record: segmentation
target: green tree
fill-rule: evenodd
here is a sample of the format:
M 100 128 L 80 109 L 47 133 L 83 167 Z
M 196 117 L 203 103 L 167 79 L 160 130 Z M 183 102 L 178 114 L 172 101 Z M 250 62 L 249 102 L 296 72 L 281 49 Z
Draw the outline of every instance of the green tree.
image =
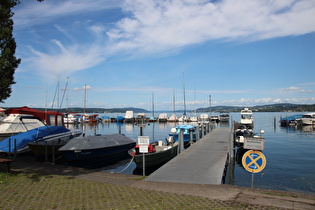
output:
M 13 36 L 13 25 L 14 23 L 11 17 L 15 14 L 10 9 L 19 4 L 19 0 L 1 0 L 0 3 L 0 62 L 0 78 L 1 76 L 0 85 L 0 101 L 2 104 L 6 98 L 10 97 L 12 90 L 11 85 L 15 84 L 14 77 L 15 70 L 17 69 L 21 61 L 22 60 L 15 57 L 16 44 L 15 40 Z

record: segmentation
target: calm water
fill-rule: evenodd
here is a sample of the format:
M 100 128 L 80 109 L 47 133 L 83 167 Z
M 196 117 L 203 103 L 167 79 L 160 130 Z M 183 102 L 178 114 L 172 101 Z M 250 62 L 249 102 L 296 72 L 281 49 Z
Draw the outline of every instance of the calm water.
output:
M 268 163 L 263 171 L 254 175 L 254 187 L 258 188 L 280 190 L 295 192 L 299 192 L 315 194 L 315 126 L 303 126 L 302 128 L 290 127 L 280 127 L 278 122 L 281 117 L 289 116 L 300 113 L 253 113 L 255 124 L 254 130 L 258 133 L 261 128 L 265 131 L 264 136 L 266 140 L 264 154 Z M 118 133 L 119 131 L 129 137 L 136 140 L 140 133 L 140 126 L 134 124 L 101 123 L 94 125 L 84 124 L 78 126 L 88 135 L 99 134 L 109 134 Z M 172 127 L 177 125 L 174 123 L 151 123 L 143 126 L 143 135 L 150 137 L 150 141 L 164 140 L 168 135 Z M 246 171 L 240 164 L 236 163 L 234 170 L 228 171 L 226 183 L 240 186 L 251 187 L 251 182 L 252 174 Z M 102 170 L 113 172 L 119 172 L 127 167 L 122 173 L 132 174 L 135 173 L 135 163 L 129 164 L 131 159 L 127 159 L 101 169 Z M 240 119 L 239 113 L 230 113 L 232 120 L 239 121 Z M 122 114 L 110 114 L 110 117 L 124 116 Z M 223 125 L 218 124 L 218 126 L 227 126 Z

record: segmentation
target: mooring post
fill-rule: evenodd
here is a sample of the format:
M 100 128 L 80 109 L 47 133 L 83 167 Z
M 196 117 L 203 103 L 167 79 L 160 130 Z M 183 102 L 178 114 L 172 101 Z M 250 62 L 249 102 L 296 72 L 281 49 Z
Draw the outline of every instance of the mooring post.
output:
M 145 153 L 143 153 L 143 176 L 145 176 Z
M 210 133 L 211 132 L 210 128 L 210 124 L 208 123 L 206 123 L 207 129 L 207 133 Z
M 196 127 L 196 141 L 198 141 L 200 137 L 200 128 L 198 124 Z
M 184 132 L 183 134 L 184 130 L 185 129 L 180 129 L 179 138 L 179 145 L 180 149 L 179 153 L 181 153 L 184 149 Z
M 56 164 L 55 163 L 55 159 L 54 148 L 54 141 L 52 141 L 52 165 Z
M 8 141 L 9 146 L 8 144 L 9 152 L 8 154 L 10 159 L 11 155 L 11 138 L 9 138 L 9 143 Z
M 192 128 L 190 128 L 189 131 L 190 141 L 190 145 L 194 143 L 193 140 L 193 133 L 194 129 Z
M 143 128 L 144 127 L 140 126 L 140 136 L 143 136 Z
M 45 162 L 48 162 L 48 154 L 47 141 L 45 141 Z
M 17 154 L 16 143 L 16 139 L 14 139 L 14 159 L 16 159 Z
M 204 137 L 204 124 L 202 124 L 201 129 L 202 135 L 200 136 Z

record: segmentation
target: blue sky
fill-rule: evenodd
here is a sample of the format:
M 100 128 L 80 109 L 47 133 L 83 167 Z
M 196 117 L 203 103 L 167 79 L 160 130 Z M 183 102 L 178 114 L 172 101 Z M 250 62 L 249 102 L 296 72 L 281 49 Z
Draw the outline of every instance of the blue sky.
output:
M 22 62 L 16 72 L 12 95 L 1 106 L 57 107 L 58 100 L 54 98 L 59 80 L 59 107 L 84 107 L 84 88 L 86 84 L 86 107 L 110 108 L 137 107 L 149 110 L 152 108 L 152 95 L 154 95 L 155 110 L 173 110 L 173 93 L 176 97 L 176 109 L 183 109 L 183 84 L 185 84 L 187 109 L 209 107 L 209 95 L 211 95 L 211 105 L 253 106 L 263 104 L 286 103 L 315 104 L 315 0 L 223 0 L 219 1 L 197 0 L 97 0 L 93 1 L 79 0 L 46 0 L 40 3 L 35 0 L 26 0 L 14 8 L 14 34 L 17 44 L 17 57 L 21 58 Z M 62 99 L 68 77 L 68 94 Z

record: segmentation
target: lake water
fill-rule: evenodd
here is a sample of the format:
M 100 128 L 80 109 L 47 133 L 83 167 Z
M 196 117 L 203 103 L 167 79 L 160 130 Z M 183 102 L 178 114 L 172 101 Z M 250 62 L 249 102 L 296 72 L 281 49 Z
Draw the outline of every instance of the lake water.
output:
M 254 174 L 254 187 L 257 188 L 279 190 L 315 194 L 315 126 L 303 126 L 302 128 L 292 127 L 281 127 L 279 123 L 279 118 L 301 113 L 267 113 L 253 112 L 255 124 L 254 131 L 258 133 L 260 129 L 264 129 L 265 147 L 263 153 L 266 157 L 267 163 L 265 168 L 262 172 Z M 133 139 L 136 140 L 140 134 L 140 126 L 135 124 L 118 123 L 99 123 L 94 125 L 84 124 L 77 127 L 83 130 L 87 135 L 100 134 L 111 134 L 120 132 Z M 176 127 L 176 123 L 161 123 L 155 122 L 143 126 L 143 135 L 150 137 L 150 141 L 164 140 L 168 135 L 172 127 Z M 247 187 L 251 187 L 252 182 L 252 174 L 246 171 L 240 164 L 236 163 L 234 170 L 228 171 L 225 182 L 228 184 Z M 136 173 L 135 167 L 134 163 L 129 164 L 131 159 L 127 159 L 101 169 L 106 171 L 130 174 Z M 236 121 L 240 121 L 240 113 L 230 113 L 231 120 Z M 124 114 L 111 113 L 106 115 L 112 117 L 123 116 Z M 178 112 L 177 116 L 182 115 Z M 224 126 L 219 123 L 218 126 Z

